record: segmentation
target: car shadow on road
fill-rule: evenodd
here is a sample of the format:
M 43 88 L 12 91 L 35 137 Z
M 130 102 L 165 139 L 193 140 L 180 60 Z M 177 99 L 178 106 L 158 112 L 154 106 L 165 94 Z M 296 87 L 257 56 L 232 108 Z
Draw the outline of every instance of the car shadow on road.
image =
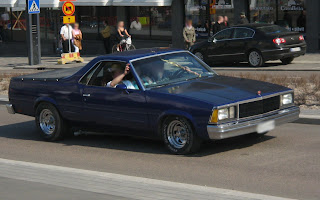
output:
M 79 146 L 99 148 L 135 152 L 154 154 L 170 154 L 164 147 L 164 145 L 162 141 L 134 137 L 122 136 L 113 134 L 101 135 L 93 135 L 84 135 L 69 137 L 55 143 L 63 144 L 67 146 Z M 186 156 L 188 157 L 202 157 L 225 152 L 237 149 L 243 149 L 274 138 L 273 136 L 254 137 L 249 135 L 218 141 L 213 141 L 205 142 L 199 152 L 192 154 Z M 12 139 L 36 141 L 44 142 L 42 138 L 36 129 L 34 121 L 29 121 L 25 122 L 0 126 L 0 138 L 5 138 Z

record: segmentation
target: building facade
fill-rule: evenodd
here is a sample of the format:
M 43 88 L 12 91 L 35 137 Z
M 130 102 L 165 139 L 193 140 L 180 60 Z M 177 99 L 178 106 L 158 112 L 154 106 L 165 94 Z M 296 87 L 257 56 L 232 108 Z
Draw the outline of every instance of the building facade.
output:
M 309 52 L 319 52 L 320 48 L 320 0 L 134 0 L 94 0 L 90 1 L 86 0 L 78 0 L 73 2 L 76 6 L 76 19 L 80 26 L 86 40 L 96 40 L 101 39 L 100 32 L 103 28 L 103 21 L 107 21 L 111 26 L 115 27 L 118 21 L 124 21 L 130 32 L 135 38 L 149 40 L 168 40 L 175 47 L 183 47 L 182 30 L 186 19 L 192 19 L 197 32 L 198 40 L 205 39 L 212 34 L 212 25 L 217 19 L 218 15 L 228 16 L 231 25 L 237 24 L 241 12 L 245 12 L 250 23 L 264 23 L 277 24 L 287 28 L 288 30 L 301 32 L 306 38 Z M 14 41 L 25 41 L 25 0 L 1 0 L 0 4 L 1 24 L 6 23 L 7 33 L 7 37 Z M 59 41 L 59 30 L 62 25 L 62 20 L 63 14 L 61 11 L 62 2 L 58 0 L 40 0 L 41 6 L 40 22 L 41 30 L 41 39 L 45 41 Z M 137 19 L 141 24 L 141 30 L 130 29 L 130 24 Z

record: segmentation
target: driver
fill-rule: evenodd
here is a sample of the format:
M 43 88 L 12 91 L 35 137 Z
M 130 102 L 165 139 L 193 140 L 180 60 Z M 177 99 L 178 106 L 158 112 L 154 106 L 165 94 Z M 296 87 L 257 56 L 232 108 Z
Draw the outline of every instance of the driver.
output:
M 136 89 L 136 87 L 130 82 L 132 81 L 127 80 L 123 80 L 125 76 L 129 73 L 130 69 L 129 64 L 126 65 L 124 70 L 123 72 L 123 67 L 118 63 L 114 63 L 113 65 L 112 63 L 110 70 L 112 73 L 113 80 L 108 82 L 106 85 L 108 87 L 114 88 L 119 84 L 125 84 L 127 87 L 127 89 Z
M 164 62 L 160 61 L 156 61 L 156 62 L 149 63 L 153 66 L 150 66 L 147 68 L 148 72 L 145 77 L 141 78 L 143 79 L 143 82 L 145 82 L 149 84 L 152 84 L 163 81 L 168 78 L 168 77 L 165 72 L 164 67 Z

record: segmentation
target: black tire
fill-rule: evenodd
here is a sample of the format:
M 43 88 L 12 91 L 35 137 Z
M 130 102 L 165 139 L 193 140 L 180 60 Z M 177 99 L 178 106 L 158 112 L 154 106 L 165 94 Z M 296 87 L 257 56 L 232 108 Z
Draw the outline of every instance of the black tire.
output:
M 292 62 L 294 59 L 294 57 L 291 57 L 287 58 L 281 59 L 282 64 L 285 65 L 292 63 Z
M 255 50 L 251 50 L 248 54 L 248 62 L 250 66 L 255 67 L 260 67 L 264 65 L 264 61 L 265 62 L 263 57 L 261 53 L 259 52 L 261 51 Z
M 66 136 L 68 136 L 72 133 L 66 121 L 62 119 L 62 118 L 57 110 L 52 104 L 48 103 L 41 103 L 37 106 L 35 114 L 35 119 L 36 125 L 42 137 L 47 141 L 57 141 L 62 139 Z M 43 121 L 44 116 L 49 116 L 47 117 L 51 119 L 49 121 L 52 119 L 54 120 L 54 128 L 50 129 L 50 133 L 46 132 L 46 128 L 42 128 L 45 127 L 49 127 L 43 124 L 49 124 L 49 122 L 48 123 L 41 123 L 40 121 L 44 122 Z M 47 115 L 45 114 L 48 113 Z
M 201 145 L 202 141 L 196 134 L 192 125 L 188 120 L 182 117 L 174 116 L 170 116 L 165 119 L 162 125 L 161 130 L 161 131 L 164 141 L 166 147 L 171 153 L 181 155 L 189 154 L 198 151 Z M 172 137 L 170 137 L 171 134 L 169 133 L 172 128 L 172 124 L 180 124 L 180 128 L 181 127 L 186 130 L 181 132 L 186 134 L 183 135 L 185 135 L 184 139 L 185 143 L 180 147 L 175 146 L 173 141 L 177 141 Z

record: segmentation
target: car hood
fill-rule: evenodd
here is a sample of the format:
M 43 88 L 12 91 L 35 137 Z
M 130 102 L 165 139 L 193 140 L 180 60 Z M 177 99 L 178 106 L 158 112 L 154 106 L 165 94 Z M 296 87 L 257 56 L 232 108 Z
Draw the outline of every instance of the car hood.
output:
M 239 78 L 223 76 L 213 76 L 215 77 L 204 78 L 191 81 L 188 81 L 173 85 L 159 88 L 153 90 L 161 93 L 165 93 L 175 95 L 182 96 L 195 99 L 210 103 L 216 106 L 227 104 L 259 97 L 258 91 L 261 91 L 261 96 L 265 96 L 279 92 L 290 91 L 291 89 L 278 85 L 254 80 Z

